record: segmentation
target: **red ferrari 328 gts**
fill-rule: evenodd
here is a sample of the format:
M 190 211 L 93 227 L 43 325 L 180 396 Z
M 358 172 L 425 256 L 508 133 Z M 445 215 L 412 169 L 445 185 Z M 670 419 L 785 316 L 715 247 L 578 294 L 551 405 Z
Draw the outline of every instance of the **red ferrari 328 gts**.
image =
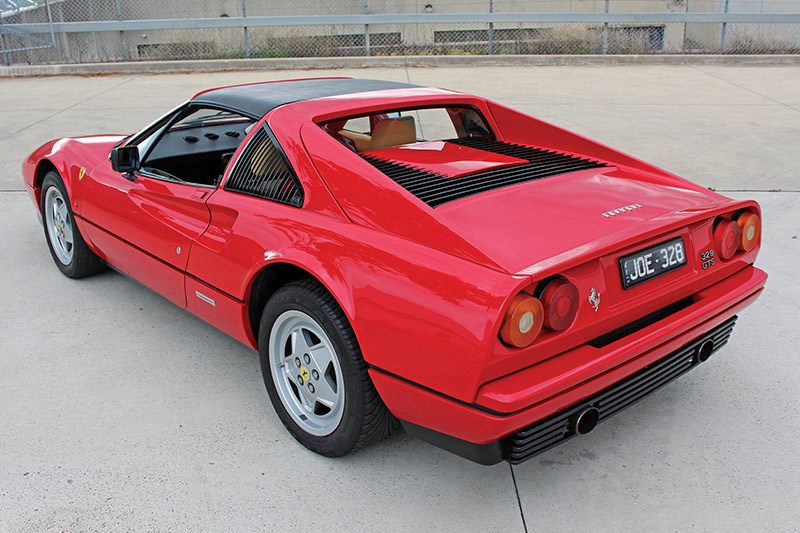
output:
M 309 449 L 326 456 L 339 456 L 388 437 L 402 425 L 410 434 L 482 464 L 523 461 L 594 426 L 706 360 L 728 341 L 738 312 L 758 298 L 768 276 L 753 266 L 762 237 L 758 203 L 732 200 L 610 148 L 485 99 L 448 90 L 373 80 L 326 78 L 245 84 L 203 91 L 136 134 L 59 139 L 44 144 L 23 162 L 24 180 L 43 221 L 45 236 L 57 268 L 72 279 L 94 274 L 111 265 L 259 352 L 265 385 L 278 415 L 291 434 Z

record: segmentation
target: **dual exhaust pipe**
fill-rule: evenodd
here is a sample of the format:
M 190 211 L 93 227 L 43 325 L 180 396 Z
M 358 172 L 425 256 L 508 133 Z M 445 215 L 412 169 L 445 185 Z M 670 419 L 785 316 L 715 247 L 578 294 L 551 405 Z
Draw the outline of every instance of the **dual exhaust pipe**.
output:
M 570 417 L 567 422 L 567 429 L 577 435 L 584 435 L 592 431 L 596 426 L 599 421 L 600 413 L 596 407 L 589 406 Z M 714 351 L 714 343 L 712 339 L 707 339 L 696 348 L 693 356 L 696 363 L 701 363 L 707 361 Z

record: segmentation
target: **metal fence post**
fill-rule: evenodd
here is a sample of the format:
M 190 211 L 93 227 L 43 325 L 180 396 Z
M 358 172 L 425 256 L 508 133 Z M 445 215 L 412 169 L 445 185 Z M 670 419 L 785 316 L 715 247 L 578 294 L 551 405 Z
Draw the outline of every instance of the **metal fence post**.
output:
M 369 30 L 369 24 L 364 24 L 364 36 L 365 56 L 371 56 L 371 50 Z M 369 15 L 369 9 L 368 0 L 364 0 L 363 4 L 362 11 L 364 15 Z
M 493 45 L 493 23 L 489 21 L 488 30 L 488 54 L 492 56 L 494 52 Z M 489 13 L 492 14 L 493 12 L 494 0 L 489 0 Z
M 51 42 L 53 43 L 53 46 L 55 46 L 55 34 L 52 21 L 52 14 L 49 2 L 49 0 L 45 0 L 45 4 L 46 12 L 48 17 L 50 34 L 51 38 Z
M 0 47 L 2 47 L 3 64 L 9 67 L 10 63 L 10 59 L 9 54 L 7 51 L 8 46 L 7 45 L 6 37 L 4 33 L 0 32 Z M 3 23 L 2 18 L 0 18 L 0 25 L 4 24 Z
M 602 35 L 602 54 L 607 54 L 608 48 L 608 29 L 609 27 L 608 22 L 604 22 L 603 26 Z M 604 13 L 609 14 L 609 0 L 605 0 L 604 5 Z
M 119 31 L 119 37 L 120 55 L 122 59 L 128 61 L 130 57 L 126 39 L 124 31 Z M 118 21 L 122 22 L 121 0 L 115 0 L 115 15 Z
M 720 54 L 724 54 L 725 48 L 725 43 L 727 27 L 727 23 L 722 21 L 721 28 L 721 32 L 719 50 Z M 727 14 L 729 9 L 729 0 L 725 0 L 724 3 L 723 14 Z
M 682 47 L 681 51 L 686 52 L 687 37 L 688 23 L 684 22 L 683 25 L 683 34 Z M 689 13 L 689 6 L 690 0 L 685 0 L 685 9 L 684 13 Z
M 248 28 L 247 26 L 243 26 L 243 34 L 245 57 L 250 59 L 251 55 L 249 41 Z M 246 0 L 242 0 L 242 17 L 246 19 L 247 15 Z

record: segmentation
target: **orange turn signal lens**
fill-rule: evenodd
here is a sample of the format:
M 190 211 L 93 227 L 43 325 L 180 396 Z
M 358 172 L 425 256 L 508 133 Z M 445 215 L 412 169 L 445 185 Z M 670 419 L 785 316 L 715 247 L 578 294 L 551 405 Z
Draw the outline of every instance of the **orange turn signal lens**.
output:
M 728 260 L 732 258 L 736 252 L 739 246 L 741 237 L 741 229 L 737 223 L 728 219 L 722 219 L 717 223 L 713 234 L 715 247 L 719 256 L 724 260 Z
M 759 216 L 755 213 L 745 212 L 737 218 L 737 223 L 741 231 L 741 236 L 738 245 L 739 250 L 748 251 L 753 249 L 758 241 L 761 231 L 761 224 Z
M 555 331 L 562 331 L 568 328 L 574 322 L 579 306 L 579 295 L 577 287 L 565 279 L 561 278 L 556 278 L 549 282 L 541 293 L 540 297 L 544 310 L 544 326 Z
M 512 301 L 504 317 L 500 330 L 500 337 L 504 343 L 520 348 L 530 345 L 536 338 L 542 329 L 544 318 L 544 312 L 542 304 L 539 300 L 527 294 L 519 293 Z

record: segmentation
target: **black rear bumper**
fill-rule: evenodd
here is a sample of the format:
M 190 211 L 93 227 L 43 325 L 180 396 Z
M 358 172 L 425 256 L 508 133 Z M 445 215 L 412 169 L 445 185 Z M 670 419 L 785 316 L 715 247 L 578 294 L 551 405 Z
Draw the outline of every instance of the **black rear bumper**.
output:
M 490 465 L 505 460 L 513 464 L 521 463 L 579 434 L 577 423 L 581 414 L 588 411 L 600 422 L 617 413 L 694 368 L 727 343 L 738 317 L 734 316 L 722 324 L 670 354 L 617 383 L 583 401 L 518 431 L 497 442 L 481 445 L 468 442 L 403 421 L 403 425 L 409 434 L 461 456 L 481 464 Z

